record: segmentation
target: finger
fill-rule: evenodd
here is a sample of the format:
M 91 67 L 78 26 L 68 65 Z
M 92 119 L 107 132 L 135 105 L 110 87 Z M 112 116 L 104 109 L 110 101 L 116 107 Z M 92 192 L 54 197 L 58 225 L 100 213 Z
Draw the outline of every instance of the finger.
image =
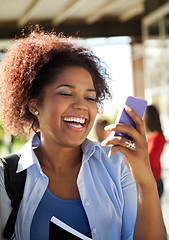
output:
M 133 120 L 135 122 L 137 131 L 143 136 L 145 137 L 145 132 L 144 123 L 142 119 L 128 106 L 126 104 L 125 109 L 127 113 Z M 113 124 L 109 125 L 104 128 L 105 131 L 119 131 L 120 133 L 120 129 L 117 129 L 117 126 L 124 125 L 120 123 L 117 124 Z M 132 138 L 131 133 L 130 131 L 134 131 L 131 129 L 132 130 L 128 129 L 129 132 L 125 132 L 125 128 L 124 131 L 125 133 L 129 133 L 128 136 L 129 134 Z
M 140 132 L 141 135 L 145 136 L 145 132 L 143 120 L 128 106 L 126 104 L 125 109 L 128 115 L 132 118 L 136 125 L 136 129 Z
M 121 137 L 116 137 L 110 138 L 109 136 L 108 140 L 107 138 L 105 142 L 105 140 L 100 144 L 103 145 L 108 145 L 117 146 L 121 146 L 127 148 L 131 150 L 135 150 L 135 143 L 125 138 Z
M 104 127 L 105 132 L 106 131 L 110 131 L 114 130 L 114 129 L 116 126 L 116 124 L 110 124 L 112 125 L 108 125 Z
M 130 163 L 128 162 L 132 162 L 132 160 L 136 158 L 137 154 L 137 152 L 131 150 L 125 147 L 119 146 L 112 146 L 110 150 L 110 155 L 115 155 L 113 154 L 117 152 L 121 152 L 121 154 L 122 154 L 127 165 Z
M 124 133 L 128 135 L 133 138 L 136 143 L 138 144 L 139 140 L 141 143 L 142 137 L 142 135 L 132 126 L 119 123 L 118 124 L 110 125 L 109 128 L 111 128 L 112 132 L 109 136 L 109 137 L 104 140 L 102 145 L 109 145 L 114 144 L 114 141 L 116 141 L 120 139 L 120 141 L 124 142 L 123 143 L 127 140 L 126 139 L 125 137 L 121 138 L 122 139 L 118 138 L 115 138 L 114 135 L 114 131 L 116 131 L 120 133 Z M 122 140 L 123 138 L 125 140 Z

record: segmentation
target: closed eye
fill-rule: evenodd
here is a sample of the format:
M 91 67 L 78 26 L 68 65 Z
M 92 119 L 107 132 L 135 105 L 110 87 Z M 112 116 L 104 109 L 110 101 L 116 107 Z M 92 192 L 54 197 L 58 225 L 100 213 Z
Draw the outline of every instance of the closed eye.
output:
M 96 98 L 88 97 L 86 97 L 87 100 L 95 102 L 96 100 Z
M 57 95 L 70 96 L 72 96 L 72 94 L 68 93 L 58 93 Z

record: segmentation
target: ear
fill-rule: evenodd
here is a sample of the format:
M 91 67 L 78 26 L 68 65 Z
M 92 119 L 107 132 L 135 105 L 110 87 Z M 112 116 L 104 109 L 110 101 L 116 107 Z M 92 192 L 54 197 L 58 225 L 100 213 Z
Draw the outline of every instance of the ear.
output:
M 32 98 L 32 100 L 31 98 L 28 104 L 28 108 L 31 113 L 36 116 L 37 116 L 39 111 L 38 110 L 39 105 L 38 104 L 38 100 L 36 98 Z

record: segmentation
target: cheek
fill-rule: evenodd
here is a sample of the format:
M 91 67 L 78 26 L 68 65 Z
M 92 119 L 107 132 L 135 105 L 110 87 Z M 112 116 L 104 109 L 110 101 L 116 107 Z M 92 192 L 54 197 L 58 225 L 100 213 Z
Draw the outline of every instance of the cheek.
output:
M 93 125 L 97 114 L 97 107 L 94 107 L 90 112 L 90 114 L 92 123 Z
M 51 122 L 59 123 L 61 116 L 64 110 L 64 108 L 63 104 L 58 103 L 56 104 L 53 102 L 51 103 L 47 105 L 47 104 L 41 109 L 39 119 L 40 117 L 41 122 L 48 122 L 53 123 Z

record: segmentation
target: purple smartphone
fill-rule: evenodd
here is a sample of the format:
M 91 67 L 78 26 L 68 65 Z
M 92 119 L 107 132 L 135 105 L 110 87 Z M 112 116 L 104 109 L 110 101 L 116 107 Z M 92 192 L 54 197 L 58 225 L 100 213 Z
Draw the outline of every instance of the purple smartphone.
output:
M 142 99 L 130 96 L 129 96 L 124 104 L 130 107 L 140 118 L 142 118 L 146 109 L 147 105 L 147 101 Z M 115 123 L 120 123 L 128 125 L 131 125 L 136 128 L 136 124 L 135 123 L 132 119 L 127 113 L 123 107 L 122 113 L 121 111 L 119 112 Z M 121 136 L 126 138 L 130 140 L 133 140 L 132 137 L 131 137 L 125 133 L 120 132 L 116 132 L 115 131 L 114 136 Z

